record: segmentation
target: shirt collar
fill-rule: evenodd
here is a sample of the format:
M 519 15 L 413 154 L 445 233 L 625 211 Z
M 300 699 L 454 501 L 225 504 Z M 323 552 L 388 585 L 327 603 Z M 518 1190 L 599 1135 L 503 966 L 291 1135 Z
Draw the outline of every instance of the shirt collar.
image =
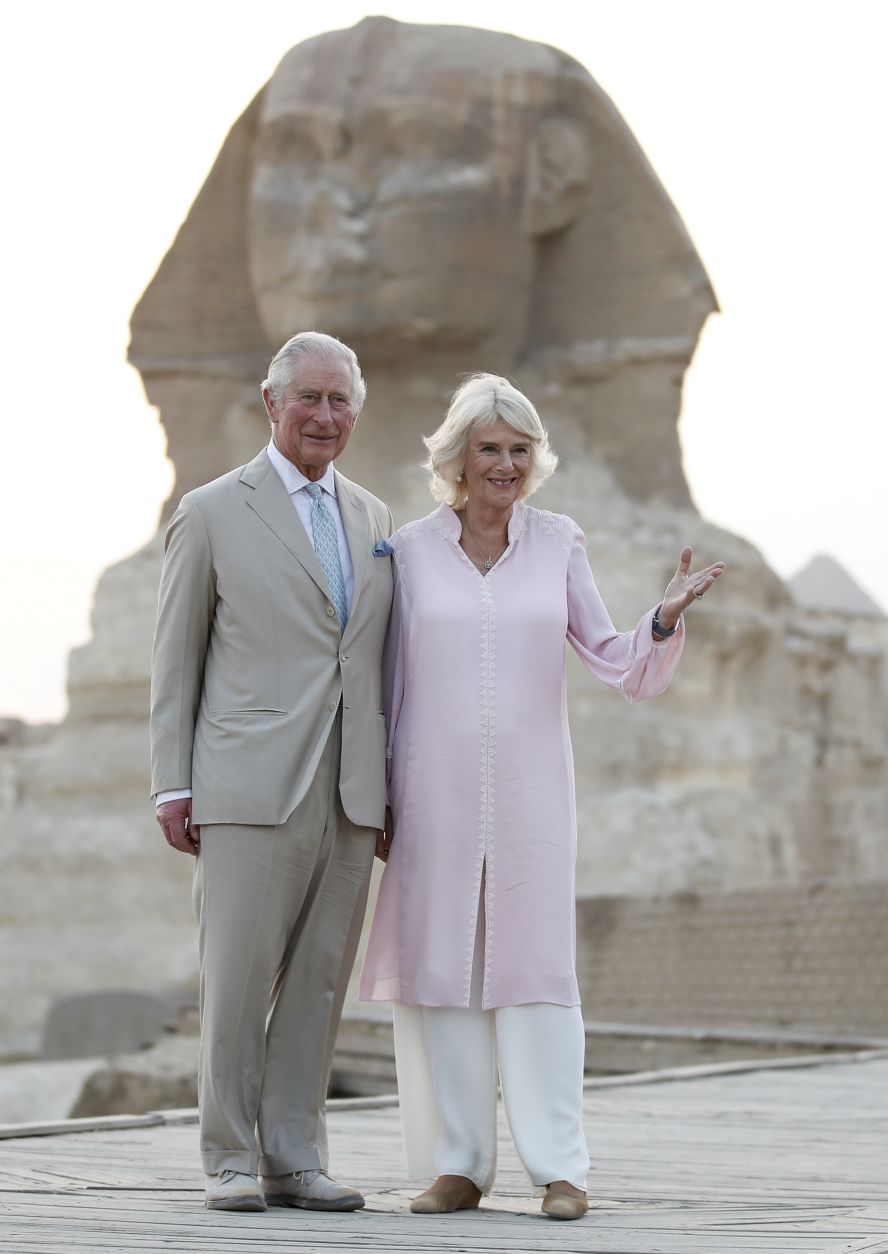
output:
M 281 479 L 287 491 L 291 496 L 302 489 L 310 482 L 295 465 L 279 452 L 272 437 L 269 443 L 267 450 L 270 461 Z M 317 482 L 325 492 L 336 498 L 337 494 L 333 465 L 331 461 L 327 467 L 323 476 Z

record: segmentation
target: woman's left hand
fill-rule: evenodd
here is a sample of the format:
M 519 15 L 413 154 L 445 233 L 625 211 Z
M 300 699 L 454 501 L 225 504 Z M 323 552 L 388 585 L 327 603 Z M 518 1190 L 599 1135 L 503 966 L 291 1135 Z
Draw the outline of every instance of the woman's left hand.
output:
M 695 573 L 688 573 L 694 550 L 688 545 L 681 552 L 678 569 L 666 588 L 658 617 L 660 623 L 667 630 L 674 627 L 683 611 L 696 600 L 700 600 L 725 570 L 725 563 L 717 562 Z

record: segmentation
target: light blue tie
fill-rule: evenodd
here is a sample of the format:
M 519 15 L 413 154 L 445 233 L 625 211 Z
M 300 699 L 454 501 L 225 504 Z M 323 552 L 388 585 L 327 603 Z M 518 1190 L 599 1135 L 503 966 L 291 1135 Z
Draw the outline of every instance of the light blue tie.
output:
M 305 490 L 312 499 L 312 509 L 311 514 L 313 543 L 315 551 L 326 578 L 339 621 L 341 634 L 345 630 L 348 614 L 345 587 L 339 553 L 336 528 L 333 517 L 323 499 L 323 490 L 318 483 L 305 484 Z

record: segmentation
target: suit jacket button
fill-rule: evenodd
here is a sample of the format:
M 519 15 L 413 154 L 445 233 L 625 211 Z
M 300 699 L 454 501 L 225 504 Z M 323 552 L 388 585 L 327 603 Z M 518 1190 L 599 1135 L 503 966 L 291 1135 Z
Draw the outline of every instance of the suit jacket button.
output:
M 326 612 L 329 617 L 335 616 L 335 608 L 331 605 L 326 606 Z
M 337 707 L 337 703 L 336 701 L 332 701 L 329 703 L 329 707 L 330 711 L 335 711 Z

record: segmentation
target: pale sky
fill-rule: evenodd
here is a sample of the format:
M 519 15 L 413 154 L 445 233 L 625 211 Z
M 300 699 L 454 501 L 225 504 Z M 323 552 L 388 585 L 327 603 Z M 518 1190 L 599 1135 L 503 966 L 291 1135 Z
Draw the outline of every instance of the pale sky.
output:
M 151 537 L 172 479 L 161 428 L 125 358 L 129 315 L 184 217 L 232 123 L 293 44 L 322 30 L 351 25 L 371 12 L 403 20 L 486 26 L 560 46 L 582 62 L 612 98 L 637 136 L 687 224 L 717 291 L 723 313 L 711 317 L 687 380 L 681 430 L 688 480 L 702 514 L 753 541 L 780 574 L 789 576 L 818 552 L 830 553 L 888 609 L 884 473 L 888 448 L 884 378 L 888 200 L 884 156 L 888 79 L 884 71 L 888 8 L 873 0 L 692 0 L 517 4 L 483 0 L 365 6 L 333 0 L 315 7 L 277 0 L 121 3 L 33 1 L 8 9 L 0 58 L 5 186 L 0 212 L 3 254 L 0 454 L 4 470 L 0 512 L 4 604 L 0 618 L 0 713 L 41 721 L 63 717 L 66 652 L 88 638 L 92 589 L 101 570 Z

